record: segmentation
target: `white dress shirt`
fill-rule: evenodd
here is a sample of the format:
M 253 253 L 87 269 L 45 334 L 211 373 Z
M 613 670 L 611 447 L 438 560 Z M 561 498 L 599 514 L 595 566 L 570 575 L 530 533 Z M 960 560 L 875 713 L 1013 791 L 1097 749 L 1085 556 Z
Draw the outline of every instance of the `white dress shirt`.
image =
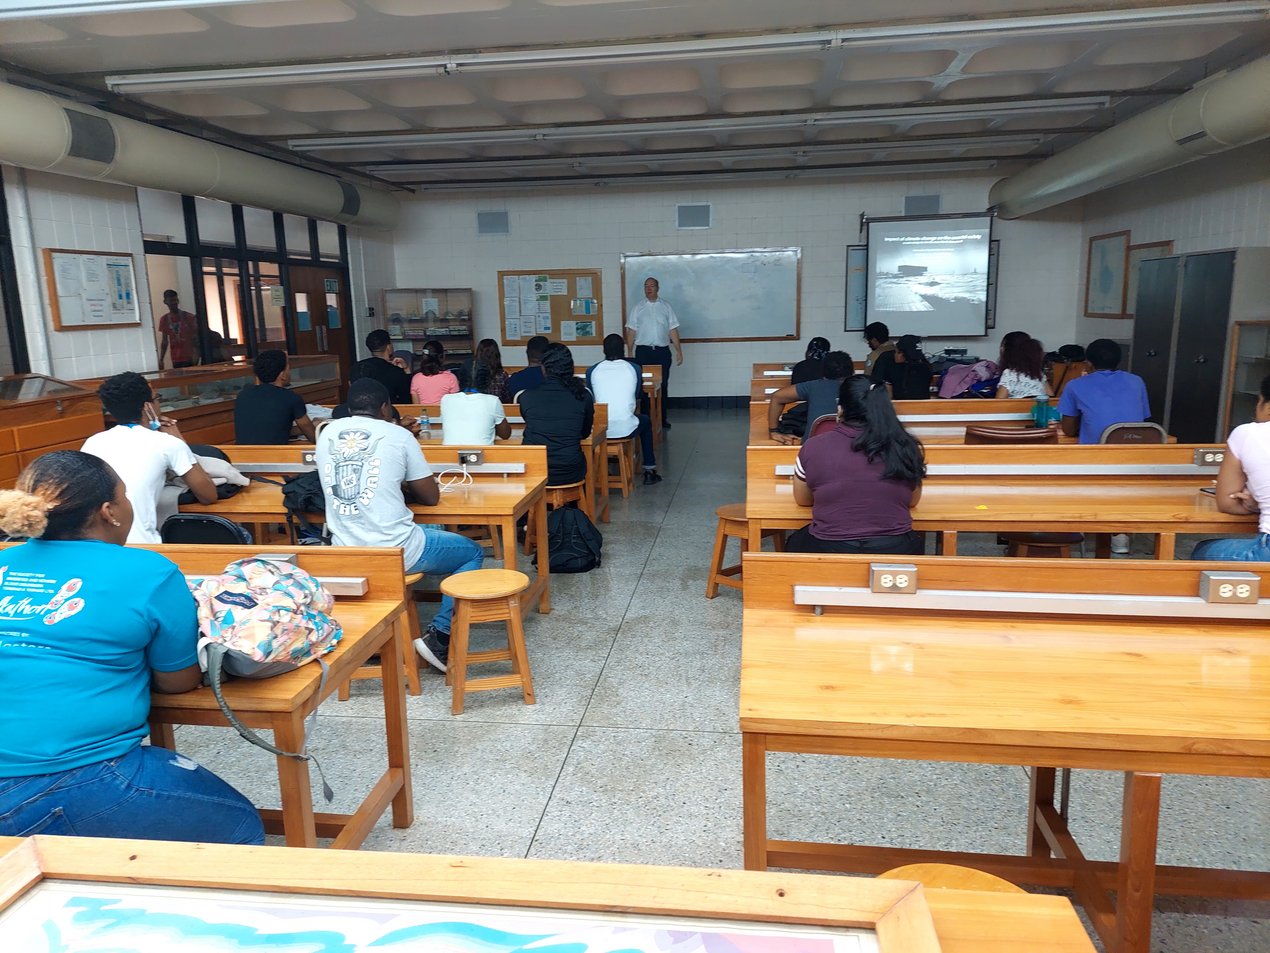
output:
M 635 346 L 667 347 L 670 343 L 669 330 L 678 329 L 680 325 L 671 305 L 659 298 L 655 301 L 649 301 L 646 297 L 634 307 L 628 316 L 628 326 L 635 330 Z

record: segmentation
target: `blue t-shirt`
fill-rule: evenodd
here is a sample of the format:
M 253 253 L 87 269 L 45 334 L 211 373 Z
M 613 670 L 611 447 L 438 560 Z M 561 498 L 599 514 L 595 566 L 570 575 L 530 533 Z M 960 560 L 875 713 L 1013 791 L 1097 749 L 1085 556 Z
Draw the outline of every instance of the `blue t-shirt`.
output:
M 0 778 L 56 773 L 121 756 L 136 747 L 147 734 L 152 671 L 176 672 L 196 663 L 197 624 L 195 602 L 179 569 L 163 555 L 93 540 L 32 541 L 0 552 Z
M 540 365 L 531 365 L 511 375 L 507 383 L 507 390 L 513 401 L 518 393 L 522 391 L 536 388 L 544 382 L 545 378 Z
M 1090 374 L 1073 380 L 1066 385 L 1059 400 L 1058 409 L 1061 416 L 1080 417 L 1079 442 L 1083 444 L 1098 444 L 1103 431 L 1112 424 L 1144 422 L 1151 416 L 1145 384 L 1138 375 L 1118 370 L 1098 370 Z

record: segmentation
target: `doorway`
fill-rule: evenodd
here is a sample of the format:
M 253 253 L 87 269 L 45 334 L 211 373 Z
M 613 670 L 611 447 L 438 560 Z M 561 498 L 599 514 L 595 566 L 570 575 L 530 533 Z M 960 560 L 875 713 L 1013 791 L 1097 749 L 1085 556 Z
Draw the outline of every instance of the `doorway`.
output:
M 341 381 L 348 381 L 354 356 L 350 304 L 342 273 L 339 269 L 332 268 L 290 265 L 287 270 L 295 317 L 294 337 L 295 353 L 300 355 L 325 354 L 337 357 Z

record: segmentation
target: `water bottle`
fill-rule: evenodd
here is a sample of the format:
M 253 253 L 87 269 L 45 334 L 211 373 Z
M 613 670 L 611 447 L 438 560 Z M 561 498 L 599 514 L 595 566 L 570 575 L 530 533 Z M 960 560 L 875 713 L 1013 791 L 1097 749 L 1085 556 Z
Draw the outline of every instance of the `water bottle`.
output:
M 430 439 L 431 433 L 431 427 L 430 418 L 428 413 L 425 409 L 420 416 L 420 436 Z
M 1034 425 L 1039 428 L 1044 428 L 1048 426 L 1050 421 L 1048 398 L 1043 395 L 1038 395 L 1035 399 L 1032 415 Z

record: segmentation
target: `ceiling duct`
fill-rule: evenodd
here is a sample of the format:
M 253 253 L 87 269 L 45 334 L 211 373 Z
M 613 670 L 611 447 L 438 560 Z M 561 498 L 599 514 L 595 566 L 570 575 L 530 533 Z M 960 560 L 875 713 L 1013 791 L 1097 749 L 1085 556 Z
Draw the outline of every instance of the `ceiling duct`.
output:
M 0 160 L 17 166 L 68 175 L 209 198 L 369 228 L 392 228 L 400 216 L 398 198 L 387 192 L 351 184 L 336 177 L 81 105 L 41 92 L 0 83 Z
M 1139 178 L 1269 137 L 1270 133 L 1270 59 L 1265 57 L 1203 84 L 1169 102 L 1161 104 L 1048 159 L 1019 174 L 995 183 L 988 198 L 1001 218 L 1012 219 Z

